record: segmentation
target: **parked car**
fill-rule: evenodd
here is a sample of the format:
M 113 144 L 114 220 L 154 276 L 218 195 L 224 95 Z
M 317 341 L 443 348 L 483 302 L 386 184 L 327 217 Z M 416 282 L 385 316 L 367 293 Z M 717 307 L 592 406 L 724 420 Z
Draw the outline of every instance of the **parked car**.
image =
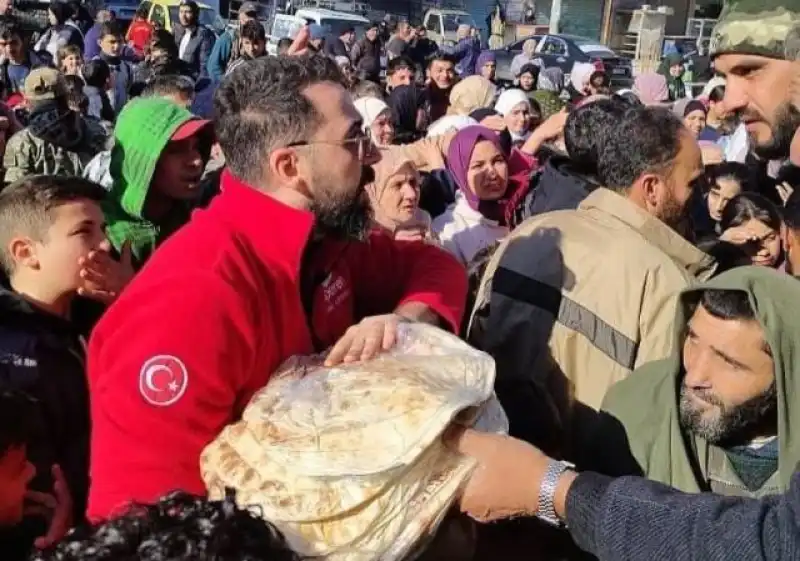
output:
M 272 21 L 266 24 L 267 34 L 267 52 L 271 55 L 277 55 L 277 44 L 279 40 L 285 37 L 294 39 L 300 29 L 307 24 L 317 24 L 323 27 L 329 35 L 337 37 L 343 33 L 345 29 L 353 28 L 359 38 L 364 36 L 370 24 L 369 20 L 356 14 L 320 9 L 313 9 L 303 8 L 295 11 L 293 15 L 285 14 L 276 14 Z
M 563 34 L 555 35 L 545 35 L 528 36 L 505 47 L 494 51 L 497 59 L 496 77 L 499 82 L 512 82 L 514 78 L 511 74 L 510 68 L 513 58 L 522 52 L 522 44 L 529 39 L 537 40 L 536 56 L 542 59 L 546 67 L 556 66 L 561 68 L 567 81 L 574 62 L 593 62 L 597 68 L 606 72 L 609 76 L 612 86 L 618 88 L 630 87 L 633 82 L 633 72 L 631 60 L 619 56 L 607 47 L 599 44 L 594 40 L 576 36 Z

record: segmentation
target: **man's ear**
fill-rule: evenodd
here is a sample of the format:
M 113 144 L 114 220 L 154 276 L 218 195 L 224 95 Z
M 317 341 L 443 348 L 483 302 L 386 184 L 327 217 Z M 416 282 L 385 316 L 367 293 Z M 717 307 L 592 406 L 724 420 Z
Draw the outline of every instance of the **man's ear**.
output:
M 39 262 L 34 242 L 30 238 L 24 237 L 15 237 L 8 244 L 8 251 L 16 267 L 23 267 L 33 269 L 39 269 Z

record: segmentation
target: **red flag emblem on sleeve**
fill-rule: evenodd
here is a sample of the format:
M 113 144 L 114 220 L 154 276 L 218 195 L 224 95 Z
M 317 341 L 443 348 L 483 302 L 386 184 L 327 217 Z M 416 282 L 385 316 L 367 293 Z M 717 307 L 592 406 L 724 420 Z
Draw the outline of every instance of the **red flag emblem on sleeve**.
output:
M 152 405 L 162 407 L 173 405 L 184 395 L 188 384 L 188 374 L 184 363 L 176 357 L 169 355 L 158 355 L 149 359 L 144 363 L 140 372 L 139 388 L 141 394 L 146 401 Z

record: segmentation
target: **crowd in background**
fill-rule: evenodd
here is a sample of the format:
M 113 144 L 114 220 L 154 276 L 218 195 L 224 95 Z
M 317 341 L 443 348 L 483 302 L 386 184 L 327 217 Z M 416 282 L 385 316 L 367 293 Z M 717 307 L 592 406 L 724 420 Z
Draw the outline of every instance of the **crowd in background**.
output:
M 207 502 L 199 468 L 199 455 L 288 357 L 330 350 L 328 365 L 368 359 L 392 345 L 398 321 L 423 321 L 457 333 L 497 362 L 496 392 L 510 420 L 512 438 L 466 432 L 450 444 L 482 463 L 459 503 L 467 517 L 448 519 L 424 559 L 571 559 L 759 559 L 796 557 L 800 541 L 795 525 L 760 541 L 757 530 L 772 520 L 755 509 L 788 518 L 800 449 L 793 438 L 796 348 L 800 327 L 792 306 L 800 297 L 800 203 L 797 141 L 800 113 L 793 91 L 800 74 L 780 25 L 742 37 L 726 28 L 757 20 L 745 5 L 723 13 L 713 59 L 716 75 L 698 97 L 689 97 L 683 58 L 668 55 L 658 72 L 639 74 L 630 90 L 613 91 L 604 69 L 577 62 L 568 75 L 538 59 L 532 38 L 512 62 L 513 84 L 496 80 L 497 61 L 470 26 L 461 25 L 455 46 L 440 48 L 409 22 L 370 24 L 361 38 L 351 28 L 334 37 L 316 23 L 279 42 L 273 57 L 255 3 L 243 3 L 236 26 L 218 36 L 200 24 L 198 3 L 182 0 L 173 33 L 151 26 L 143 9 L 125 31 L 105 8 L 91 22 L 79 3 L 52 2 L 48 31 L 33 39 L 9 8 L 0 17 L 0 126 L 3 184 L 0 201 L 0 523 L 2 559 L 296 559 L 281 535 L 230 497 Z M 726 511 L 736 548 L 714 533 Z M 493 525 L 475 523 L 520 515 L 525 519 Z M 783 8 L 787 17 L 800 26 L 800 11 Z M 546 528 L 533 515 L 571 531 Z

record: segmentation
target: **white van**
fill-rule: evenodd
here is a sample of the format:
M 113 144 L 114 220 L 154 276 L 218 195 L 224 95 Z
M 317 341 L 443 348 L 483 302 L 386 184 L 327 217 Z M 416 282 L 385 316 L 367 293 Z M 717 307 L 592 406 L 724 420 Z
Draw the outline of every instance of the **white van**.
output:
M 337 37 L 350 27 L 355 28 L 356 38 L 359 39 L 363 37 L 370 22 L 365 17 L 355 14 L 322 9 L 300 8 L 293 15 L 283 14 L 276 14 L 268 34 L 267 52 L 271 55 L 277 55 L 277 44 L 279 40 L 286 37 L 294 39 L 298 31 L 306 24 L 317 24 L 323 27 L 332 36 Z

